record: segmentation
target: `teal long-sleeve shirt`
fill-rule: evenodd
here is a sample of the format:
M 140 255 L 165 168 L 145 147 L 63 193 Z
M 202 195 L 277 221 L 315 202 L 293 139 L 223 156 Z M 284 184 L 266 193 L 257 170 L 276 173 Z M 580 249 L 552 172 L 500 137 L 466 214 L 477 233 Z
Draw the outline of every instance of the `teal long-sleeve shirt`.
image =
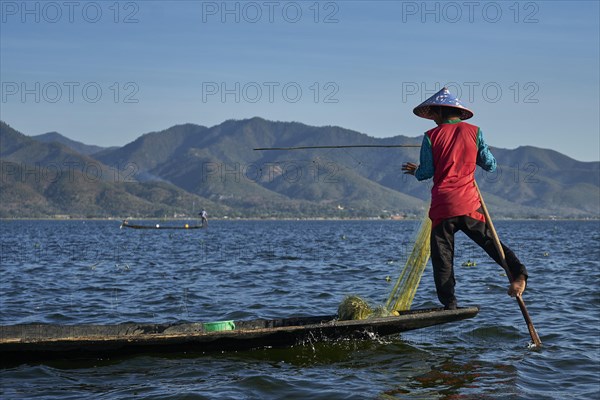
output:
M 434 175 L 434 165 L 432 148 L 430 140 L 428 136 L 424 134 L 420 152 L 420 164 L 415 173 L 416 179 L 420 181 L 432 178 Z M 478 152 L 476 164 L 488 172 L 494 172 L 496 168 L 496 161 L 484 139 L 481 129 L 479 127 L 477 135 L 477 144 Z

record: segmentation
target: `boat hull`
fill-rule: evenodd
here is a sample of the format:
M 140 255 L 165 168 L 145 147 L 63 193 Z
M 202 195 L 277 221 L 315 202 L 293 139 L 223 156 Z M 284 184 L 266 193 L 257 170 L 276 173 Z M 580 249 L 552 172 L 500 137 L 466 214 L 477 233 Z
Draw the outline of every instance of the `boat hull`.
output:
M 158 225 L 138 225 L 129 223 L 124 220 L 120 227 L 120 228 L 127 227 L 125 228 L 136 229 L 165 230 L 169 230 L 180 229 L 184 230 L 193 229 L 202 229 L 205 227 L 202 225 L 189 225 L 187 224 L 182 226 L 172 225 L 165 225 L 165 226 L 157 224 Z
M 30 324 L 22 325 L 0 326 L 0 358 L 3 363 L 16 363 L 37 360 L 98 357 L 143 353 L 170 352 L 197 352 L 202 353 L 215 351 L 240 350 L 269 347 L 286 347 L 309 342 L 347 338 L 369 338 L 394 334 L 474 317 L 480 311 L 477 306 L 453 310 L 434 309 L 410 311 L 397 316 L 362 320 L 340 321 L 333 316 L 304 317 L 268 320 L 235 321 L 235 330 L 207 332 L 202 323 L 166 324 L 73 325 Z

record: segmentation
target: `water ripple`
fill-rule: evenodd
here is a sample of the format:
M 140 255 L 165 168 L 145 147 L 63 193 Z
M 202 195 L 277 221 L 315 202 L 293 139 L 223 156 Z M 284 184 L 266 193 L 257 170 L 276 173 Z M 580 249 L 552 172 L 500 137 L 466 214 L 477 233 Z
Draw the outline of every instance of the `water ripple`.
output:
M 499 234 L 516 252 L 531 272 L 524 300 L 545 345 L 540 349 L 528 349 L 529 336 L 516 302 L 506 295 L 507 281 L 501 269 L 463 235 L 456 235 L 456 292 L 461 305 L 480 304 L 481 311 L 477 318 L 380 339 L 359 341 L 309 342 L 286 349 L 273 349 L 205 355 L 193 353 L 45 363 L 1 369 L 0 398 L 78 399 L 251 398 L 327 399 L 340 398 L 538 399 L 599 398 L 600 338 L 600 238 L 598 222 L 562 221 L 497 221 Z M 415 221 L 214 221 L 206 232 L 146 232 L 118 229 L 118 221 L 1 221 L 0 250 L 1 323 L 92 323 L 205 321 L 333 314 L 344 295 L 357 294 L 374 304 L 383 304 L 403 264 L 418 225 Z M 421 308 L 438 306 L 430 266 L 426 268 L 413 307 Z M 460 267 L 465 260 L 476 260 L 475 267 Z

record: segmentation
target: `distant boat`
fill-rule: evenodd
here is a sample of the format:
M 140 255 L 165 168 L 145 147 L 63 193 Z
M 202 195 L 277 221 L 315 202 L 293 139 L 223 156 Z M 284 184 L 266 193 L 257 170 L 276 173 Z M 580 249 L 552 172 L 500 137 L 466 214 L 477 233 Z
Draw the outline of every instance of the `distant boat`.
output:
M 120 226 L 121 230 L 123 227 L 135 229 L 201 229 L 205 227 L 202 225 L 192 225 L 188 224 L 180 225 L 162 225 L 158 224 L 152 225 L 143 225 L 131 224 L 125 219 Z
M 334 340 L 344 338 L 369 339 L 461 320 L 478 315 L 479 307 L 474 306 L 454 310 L 428 309 L 405 311 L 398 316 L 394 316 L 361 320 L 338 320 L 336 315 L 286 318 L 269 320 L 261 319 L 251 320 L 164 324 L 140 324 L 130 323 L 111 325 L 72 325 L 32 324 L 0 326 L 0 364 L 17 364 L 35 360 L 40 361 L 53 359 L 90 358 L 148 353 L 180 353 L 193 352 L 201 354 L 206 352 L 233 351 L 277 347 L 287 347 L 309 342 Z

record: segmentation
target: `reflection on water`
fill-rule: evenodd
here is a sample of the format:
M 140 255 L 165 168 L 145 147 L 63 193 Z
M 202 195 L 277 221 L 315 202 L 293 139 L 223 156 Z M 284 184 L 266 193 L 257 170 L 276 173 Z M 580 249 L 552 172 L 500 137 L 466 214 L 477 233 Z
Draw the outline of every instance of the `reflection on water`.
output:
M 528 349 L 529 335 L 516 302 L 506 295 L 506 276 L 474 245 L 459 234 L 455 259 L 459 305 L 481 305 L 477 318 L 375 340 L 323 342 L 312 341 L 287 349 L 268 349 L 207 355 L 191 353 L 21 365 L 0 370 L 0 398 L 78 399 L 83 398 L 297 398 L 306 399 L 423 398 L 454 399 L 507 398 L 530 399 L 599 398 L 600 338 L 600 226 L 598 222 L 497 221 L 498 231 L 531 271 L 525 301 L 544 344 L 542 349 Z M 386 300 L 395 278 L 402 267 L 419 221 L 212 221 L 208 230 L 174 232 L 118 230 L 119 221 L 0 221 L 0 323 L 5 324 L 37 322 L 72 324 L 80 323 L 161 322 L 264 318 L 333 314 L 346 294 L 358 294 L 376 306 Z M 438 306 L 429 266 L 418 289 L 414 309 Z M 461 266 L 468 260 L 476 261 L 476 266 Z

